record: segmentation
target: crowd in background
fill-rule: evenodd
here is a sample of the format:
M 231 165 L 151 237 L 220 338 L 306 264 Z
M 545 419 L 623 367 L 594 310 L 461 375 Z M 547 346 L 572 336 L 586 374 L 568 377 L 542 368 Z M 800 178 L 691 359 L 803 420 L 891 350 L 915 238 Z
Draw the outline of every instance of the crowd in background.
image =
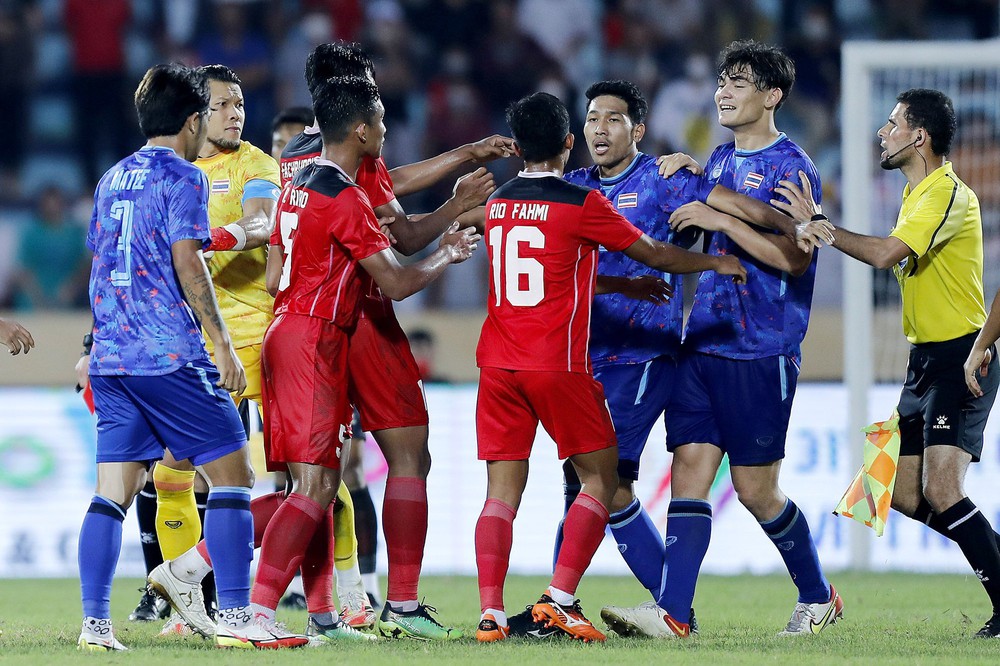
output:
M 797 64 L 797 83 L 778 117 L 781 128 L 807 150 L 825 178 L 826 206 L 837 206 L 839 163 L 840 45 L 846 39 L 986 39 L 998 36 L 998 0 L 347 0 L 0 0 L 0 123 L 6 130 L 0 157 L 0 242 L 0 307 L 24 309 L 86 308 L 89 258 L 84 244 L 95 182 L 107 168 L 142 144 L 130 98 L 142 73 L 154 62 L 225 63 L 240 75 L 248 114 L 243 138 L 269 152 L 272 117 L 282 108 L 310 103 L 302 73 L 306 55 L 319 43 L 340 40 L 358 41 L 373 55 L 388 131 L 384 156 L 390 167 L 410 163 L 494 133 L 507 133 L 503 112 L 510 102 L 538 89 L 564 99 L 574 113 L 574 129 L 579 129 L 585 106 L 583 92 L 590 83 L 607 77 L 633 80 L 650 100 L 647 135 L 639 148 L 648 153 L 685 151 L 702 161 L 729 134 L 716 123 L 713 96 L 716 85 L 715 56 L 730 40 L 749 37 L 782 45 Z M 423 296 L 422 306 L 482 308 L 486 286 L 482 261 L 470 265 Z M 450 183 L 403 202 L 410 212 L 430 211 L 450 195 Z M 500 183 L 514 174 L 520 164 L 510 159 L 490 165 Z M 573 167 L 588 163 L 584 141 L 578 141 Z M 996 127 L 985 130 L 996 141 Z

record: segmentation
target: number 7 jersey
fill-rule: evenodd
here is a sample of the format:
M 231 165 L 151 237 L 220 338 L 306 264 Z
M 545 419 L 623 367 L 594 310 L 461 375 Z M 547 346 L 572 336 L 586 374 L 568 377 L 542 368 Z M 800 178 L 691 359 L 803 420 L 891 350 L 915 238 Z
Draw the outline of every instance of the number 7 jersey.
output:
M 488 308 L 477 351 L 477 366 L 518 370 L 591 372 L 589 353 L 590 320 L 597 270 L 598 246 L 620 252 L 642 237 L 642 232 L 620 215 L 599 191 L 565 182 L 553 172 L 523 172 L 493 193 L 486 204 L 486 231 L 491 273 Z

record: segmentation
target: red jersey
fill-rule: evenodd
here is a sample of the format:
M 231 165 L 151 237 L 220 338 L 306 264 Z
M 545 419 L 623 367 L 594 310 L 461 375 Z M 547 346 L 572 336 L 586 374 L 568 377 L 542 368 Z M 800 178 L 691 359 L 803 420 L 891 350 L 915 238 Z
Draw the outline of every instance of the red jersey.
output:
M 281 180 L 283 186 L 292 179 L 299 170 L 315 161 L 320 156 L 322 148 L 322 139 L 319 129 L 314 126 L 306 129 L 288 142 L 282 152 L 280 163 Z M 383 158 L 373 158 L 365 156 L 360 166 L 354 182 L 365 191 L 373 209 L 386 204 L 395 199 L 392 180 Z M 373 318 L 380 318 L 393 316 L 392 300 L 384 296 L 372 278 L 364 273 L 362 316 Z
M 327 319 L 343 329 L 352 328 L 357 319 L 363 279 L 368 276 L 357 262 L 389 247 L 389 240 L 380 230 L 367 196 L 337 165 L 327 160 L 317 159 L 314 163 L 301 170 L 282 192 L 276 215 L 277 222 L 270 243 L 281 247 L 285 258 L 275 302 L 275 314 L 292 313 Z
M 477 366 L 518 370 L 591 372 L 589 353 L 590 317 L 596 279 L 599 245 L 618 252 L 637 241 L 643 233 L 620 215 L 600 192 L 568 183 L 551 173 L 523 173 L 494 192 L 486 204 L 486 237 L 489 248 L 491 275 L 487 316 L 477 350 Z

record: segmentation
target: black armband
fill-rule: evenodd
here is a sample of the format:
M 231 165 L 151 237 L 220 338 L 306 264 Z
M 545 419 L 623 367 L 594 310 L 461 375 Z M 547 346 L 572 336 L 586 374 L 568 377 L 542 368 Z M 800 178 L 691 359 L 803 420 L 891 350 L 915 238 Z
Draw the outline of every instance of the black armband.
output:
M 80 356 L 85 356 L 90 355 L 93 345 L 94 341 L 92 333 L 87 333 L 83 338 L 83 352 Z

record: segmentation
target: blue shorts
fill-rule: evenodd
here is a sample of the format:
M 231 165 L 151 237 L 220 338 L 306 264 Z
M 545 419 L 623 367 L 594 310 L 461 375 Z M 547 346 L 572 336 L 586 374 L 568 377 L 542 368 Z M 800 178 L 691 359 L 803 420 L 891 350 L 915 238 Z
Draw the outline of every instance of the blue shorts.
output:
M 221 375 L 210 361 L 194 361 L 169 374 L 157 376 L 115 376 L 94 375 L 90 377 L 97 417 L 97 462 L 147 462 L 162 459 L 164 447 L 178 460 L 189 459 L 192 464 L 199 465 L 211 462 L 245 446 L 247 440 L 237 409 L 228 393 L 216 385 Z
M 731 465 L 741 466 L 765 464 L 784 458 L 786 436 L 799 369 L 793 360 L 782 355 L 750 360 L 737 360 L 696 353 L 683 357 L 679 365 L 673 396 L 667 411 L 668 432 L 667 449 L 672 452 L 681 445 L 692 443 L 708 443 L 716 445 L 729 455 Z
M 627 364 L 609 364 L 594 368 L 594 377 L 603 385 L 617 436 L 619 451 L 618 474 L 620 478 L 634 481 L 639 478 L 639 461 L 652 428 L 664 412 L 669 402 L 677 370 L 676 361 L 669 357 L 659 357 L 645 363 Z

